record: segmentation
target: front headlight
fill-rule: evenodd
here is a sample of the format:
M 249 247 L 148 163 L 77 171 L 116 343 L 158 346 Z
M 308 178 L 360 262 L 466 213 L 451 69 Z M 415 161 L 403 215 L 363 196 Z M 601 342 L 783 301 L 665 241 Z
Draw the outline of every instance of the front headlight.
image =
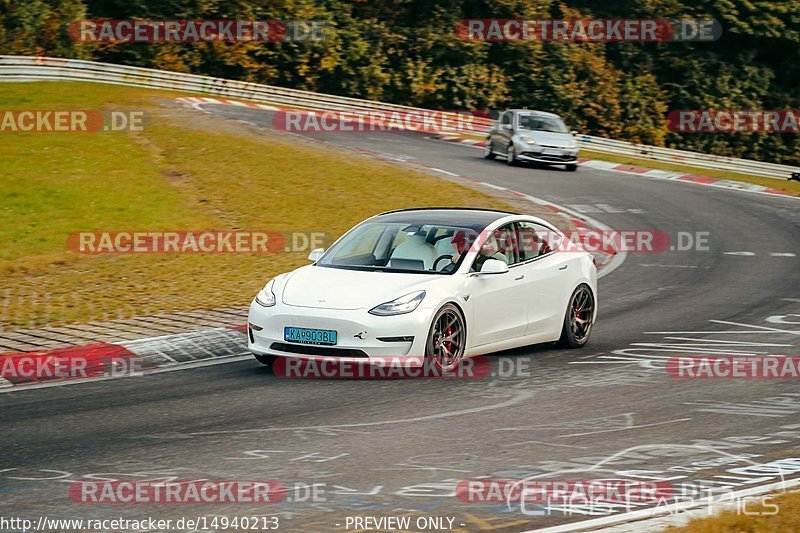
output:
M 255 301 L 262 306 L 266 307 L 270 307 L 276 305 L 276 297 L 273 291 L 274 281 L 276 280 L 272 279 L 259 291 L 255 298 Z
M 536 144 L 536 142 L 534 139 L 526 138 L 522 140 L 524 141 L 524 142 L 530 145 Z
M 370 310 L 368 313 L 379 316 L 388 316 L 408 313 L 414 311 L 424 299 L 426 292 L 422 290 L 403 296 L 391 301 L 379 305 Z

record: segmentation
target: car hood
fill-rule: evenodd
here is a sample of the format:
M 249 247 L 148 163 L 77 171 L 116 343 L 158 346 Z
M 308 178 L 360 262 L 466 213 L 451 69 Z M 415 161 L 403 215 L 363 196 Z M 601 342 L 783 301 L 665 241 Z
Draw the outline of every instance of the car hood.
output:
M 566 133 L 559 133 L 538 131 L 518 130 L 518 136 L 520 137 L 533 139 L 540 144 L 563 147 L 577 147 L 578 145 L 577 141 L 572 134 Z
M 362 271 L 332 268 L 309 265 L 293 271 L 285 281 L 281 297 L 283 304 L 294 306 L 345 310 L 370 309 L 384 302 L 393 300 L 416 290 L 421 290 L 427 282 L 438 275 Z

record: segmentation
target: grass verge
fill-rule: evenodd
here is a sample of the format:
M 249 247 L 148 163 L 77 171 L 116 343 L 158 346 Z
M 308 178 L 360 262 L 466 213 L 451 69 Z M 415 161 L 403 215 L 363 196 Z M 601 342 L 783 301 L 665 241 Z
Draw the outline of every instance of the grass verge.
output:
M 258 134 L 235 123 L 174 106 L 174 93 L 88 83 L 3 83 L 0 104 L 1 109 L 113 109 L 144 110 L 151 117 L 143 132 L 61 133 L 4 133 L 0 148 L 0 242 L 0 329 L 86 321 L 103 321 L 136 315 L 248 304 L 255 292 L 273 275 L 306 263 L 307 252 L 262 254 L 146 254 L 84 255 L 67 250 L 67 236 L 76 231 L 227 230 L 231 229 L 326 233 L 328 243 L 357 222 L 380 211 L 414 206 L 459 205 L 509 209 L 507 204 L 472 189 L 388 164 L 273 134 Z

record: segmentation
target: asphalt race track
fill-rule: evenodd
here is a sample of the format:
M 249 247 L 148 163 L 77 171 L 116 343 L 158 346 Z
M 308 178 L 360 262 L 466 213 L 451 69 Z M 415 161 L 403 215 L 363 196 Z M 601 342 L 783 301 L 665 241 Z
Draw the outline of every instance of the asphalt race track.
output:
M 663 370 L 669 356 L 692 354 L 760 354 L 797 355 L 800 342 L 800 200 L 580 168 L 576 173 L 557 169 L 506 166 L 503 161 L 485 161 L 476 148 L 426 139 L 419 135 L 338 133 L 319 136 L 346 149 L 363 148 L 499 185 L 577 209 L 615 229 L 663 230 L 675 241 L 678 232 L 708 232 L 708 249 L 629 254 L 622 265 L 600 280 L 600 315 L 589 346 L 570 352 L 542 345 L 501 354 L 529 366 L 528 375 L 500 375 L 470 380 L 282 380 L 253 360 L 136 378 L 0 394 L 3 423 L 2 514 L 71 518 L 84 517 L 278 516 L 281 529 L 315 531 L 344 530 L 349 516 L 452 517 L 454 529 L 521 531 L 602 517 L 605 513 L 561 512 L 554 508 L 459 501 L 453 494 L 459 480 L 540 476 L 575 479 L 606 477 L 667 480 L 672 483 L 737 490 L 800 476 L 800 390 L 793 379 L 674 379 Z M 163 479 L 275 480 L 292 489 L 284 502 L 269 506 L 225 505 L 126 506 L 75 504 L 66 494 L 73 481 Z M 271 114 L 259 110 L 211 105 L 205 108 L 218 115 L 270 126 Z M 319 483 L 316 502 L 301 493 Z

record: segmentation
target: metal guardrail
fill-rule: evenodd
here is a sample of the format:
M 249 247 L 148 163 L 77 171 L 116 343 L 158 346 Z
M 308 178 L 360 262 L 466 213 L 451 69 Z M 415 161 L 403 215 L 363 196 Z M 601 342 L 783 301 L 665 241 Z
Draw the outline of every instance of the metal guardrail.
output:
M 302 109 L 319 109 L 360 113 L 381 111 L 408 114 L 431 112 L 427 109 L 278 87 L 234 80 L 98 62 L 57 58 L 0 55 L 0 81 L 25 81 L 56 80 L 82 81 L 202 93 L 274 104 Z M 713 169 L 769 178 L 788 179 L 793 173 L 800 172 L 800 167 L 796 167 L 639 144 L 579 134 L 578 139 L 584 149 L 609 154 L 690 166 L 702 169 Z M 487 132 L 493 122 L 486 118 L 476 118 L 471 122 Z M 475 133 L 475 127 L 459 131 L 457 127 L 447 130 L 456 133 Z

